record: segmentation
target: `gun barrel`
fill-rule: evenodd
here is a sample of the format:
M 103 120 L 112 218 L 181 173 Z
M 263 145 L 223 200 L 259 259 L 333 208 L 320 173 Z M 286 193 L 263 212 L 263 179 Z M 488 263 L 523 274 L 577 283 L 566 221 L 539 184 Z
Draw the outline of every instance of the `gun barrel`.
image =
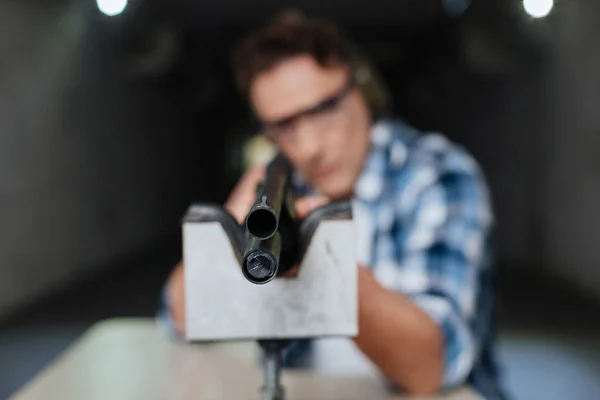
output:
M 246 220 L 246 228 L 248 232 L 257 239 L 266 240 L 272 237 L 277 231 L 279 227 L 279 221 L 286 198 L 289 187 L 290 166 L 283 158 L 279 157 L 270 164 L 266 172 L 266 178 L 264 182 L 260 187 L 257 194 L 257 200 L 248 214 Z
M 248 214 L 246 220 L 246 228 L 249 233 L 256 238 L 262 240 L 266 240 L 272 237 L 277 231 L 279 223 L 279 217 L 277 212 L 273 208 L 273 207 L 267 204 L 267 198 L 264 194 L 258 203 L 256 203 Z
M 293 211 L 289 209 L 292 197 L 289 192 L 291 185 L 291 165 L 282 157 L 278 157 L 269 164 L 264 182 L 258 187 L 256 200 L 245 221 L 247 246 L 242 262 L 242 272 L 247 280 L 256 284 L 263 284 L 268 282 L 291 267 L 296 246 L 296 237 Z
M 246 279 L 252 283 L 257 284 L 263 284 L 269 282 L 277 276 L 279 270 L 280 246 L 280 236 L 277 234 L 266 240 L 261 240 L 254 238 L 249 245 L 242 262 L 242 272 Z

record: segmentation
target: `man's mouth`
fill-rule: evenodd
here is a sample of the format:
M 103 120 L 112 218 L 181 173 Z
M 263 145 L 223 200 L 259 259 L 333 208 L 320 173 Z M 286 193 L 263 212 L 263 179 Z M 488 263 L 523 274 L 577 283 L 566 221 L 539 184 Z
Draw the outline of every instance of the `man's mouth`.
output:
M 322 167 L 321 167 L 313 171 L 313 177 L 317 179 L 322 179 L 330 176 L 336 172 L 338 168 L 334 165 L 330 165 Z

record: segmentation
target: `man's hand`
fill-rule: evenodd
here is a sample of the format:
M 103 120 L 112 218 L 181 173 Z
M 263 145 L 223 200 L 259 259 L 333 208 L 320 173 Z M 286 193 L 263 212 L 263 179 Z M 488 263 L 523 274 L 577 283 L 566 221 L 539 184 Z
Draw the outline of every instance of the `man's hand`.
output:
M 225 210 L 229 212 L 240 224 L 244 222 L 245 217 L 250 210 L 256 198 L 256 193 L 257 185 L 264 179 L 265 173 L 265 168 L 261 166 L 249 169 L 240 180 L 230 195 L 224 206 Z
M 306 217 L 309 213 L 316 209 L 329 203 L 329 201 L 326 197 L 316 196 L 310 196 L 297 199 L 295 205 L 297 217 L 299 219 Z
M 175 327 L 173 327 L 177 332 L 177 333 L 183 336 L 185 332 L 185 307 L 184 284 L 184 277 L 183 262 L 179 262 L 172 272 L 167 283 L 167 301 L 168 311 Z
M 224 207 L 240 224 L 244 222 L 245 217 L 250 210 L 256 199 L 256 190 L 258 183 L 264 179 L 265 171 L 264 167 L 256 167 L 249 170 L 238 183 L 227 200 Z M 297 199 L 295 203 L 297 218 L 302 219 L 312 211 L 317 208 L 326 204 L 330 201 L 325 197 L 319 196 L 310 196 Z

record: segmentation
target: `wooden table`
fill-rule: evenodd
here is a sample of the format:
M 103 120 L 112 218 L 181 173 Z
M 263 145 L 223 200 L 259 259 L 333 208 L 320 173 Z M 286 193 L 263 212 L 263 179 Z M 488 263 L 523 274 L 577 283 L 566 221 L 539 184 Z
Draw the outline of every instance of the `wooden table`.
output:
M 179 343 L 170 340 L 154 321 L 145 319 L 118 319 L 100 323 L 91 329 L 68 350 L 13 396 L 10 400 L 179 400 L 258 399 L 264 376 L 256 363 L 257 346 L 254 342 L 219 344 L 192 345 Z M 287 370 L 281 375 L 288 399 L 364 400 L 403 399 L 404 397 L 388 393 L 381 382 L 371 377 L 360 377 L 346 378 L 338 376 L 329 376 L 308 371 Z M 481 398 L 467 388 L 435 398 L 447 400 L 473 400 Z

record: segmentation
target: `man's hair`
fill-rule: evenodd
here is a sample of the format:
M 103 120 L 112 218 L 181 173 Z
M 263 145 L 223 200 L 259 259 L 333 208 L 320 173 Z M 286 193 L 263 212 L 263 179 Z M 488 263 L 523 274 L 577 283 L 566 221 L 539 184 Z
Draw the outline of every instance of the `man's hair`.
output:
M 260 74 L 270 69 L 287 58 L 304 54 L 312 56 L 321 66 L 341 65 L 353 68 L 361 59 L 356 52 L 351 42 L 338 26 L 327 20 L 316 18 L 309 18 L 295 10 L 287 10 L 278 15 L 272 22 L 244 39 L 235 49 L 233 55 L 233 70 L 236 84 L 241 93 L 247 97 L 253 80 Z

